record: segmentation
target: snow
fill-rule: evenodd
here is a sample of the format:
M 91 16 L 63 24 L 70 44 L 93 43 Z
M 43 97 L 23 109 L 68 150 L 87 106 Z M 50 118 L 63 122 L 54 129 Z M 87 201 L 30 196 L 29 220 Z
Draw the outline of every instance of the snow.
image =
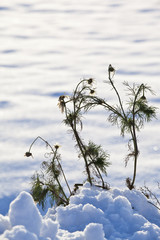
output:
M 3 233 L 5 229 L 9 229 L 11 226 L 10 221 L 8 216 L 4 216 L 0 214 L 0 234 L 2 234 Z
M 14 227 L 10 230 L 6 230 L 4 234 L 1 237 L 1 239 L 8 240 L 22 240 L 20 239 L 27 240 L 38 240 L 37 236 L 35 234 L 28 231 L 26 229 L 24 226 L 16 226 Z
M 91 240 L 95 239 L 102 240 L 143 240 L 160 239 L 160 213 L 157 208 L 148 202 L 146 197 L 139 190 L 133 190 L 131 191 L 127 189 L 123 190 L 116 188 L 108 190 L 103 190 L 97 187 L 91 186 L 86 182 L 82 187 L 80 187 L 75 195 L 71 196 L 69 205 L 49 208 L 45 216 L 42 216 L 33 200 L 31 195 L 27 192 L 22 191 L 11 204 L 7 216 L 0 215 L 0 239 L 5 240 L 38 240 Z
M 39 235 L 40 227 L 42 223 L 42 220 L 40 214 L 38 210 L 34 204 L 34 202 L 30 194 L 25 192 L 21 192 L 19 195 L 10 205 L 9 213 L 8 213 L 10 220 L 12 226 L 21 225 L 25 226 L 29 231 Z M 34 220 L 33 222 L 33 218 L 34 216 Z M 32 221 L 32 225 L 31 223 Z
M 118 222 L 126 224 L 125 211 L 132 224 L 132 217 L 137 224 L 132 226 L 135 233 L 134 239 L 151 239 L 149 233 L 158 231 L 155 226 L 159 226 L 159 215 L 156 209 L 149 205 L 142 194 L 137 191 L 124 190 L 126 177 L 132 177 L 133 171 L 133 162 L 128 162 L 128 167 L 124 169 L 124 159 L 127 152 L 127 144 L 128 136 L 123 140 L 119 135 L 119 130 L 106 122 L 107 115 L 101 110 L 95 110 L 84 118 L 85 123 L 83 129 L 82 136 L 85 142 L 91 139 L 96 143 L 101 145 L 110 155 L 111 165 L 108 170 L 107 182 L 113 187 L 119 187 L 110 194 L 96 189 L 92 191 L 86 187 L 81 190 L 78 195 L 71 198 L 70 205 L 66 209 L 58 208 L 52 216 L 44 219 L 34 206 L 31 196 L 26 194 L 30 188 L 30 179 L 34 172 L 38 170 L 47 148 L 38 142 L 34 149 L 34 159 L 24 158 L 24 154 L 33 140 L 40 135 L 53 145 L 57 142 L 61 145 L 62 165 L 72 189 L 75 182 L 83 182 L 85 177 L 82 173 L 84 168 L 77 156 L 72 136 L 67 133 L 67 129 L 62 123 L 64 117 L 60 112 L 57 106 L 58 97 L 63 94 L 70 95 L 79 80 L 85 77 L 92 77 L 96 80 L 97 92 L 101 97 L 106 97 L 112 104 L 115 100 L 111 91 L 104 82 L 107 77 L 107 68 L 110 63 L 116 68 L 115 82 L 119 90 L 122 91 L 122 81 L 148 84 L 156 93 L 154 97 L 149 96 L 149 100 L 155 107 L 160 107 L 160 84 L 159 80 L 160 70 L 160 5 L 158 0 L 147 1 L 143 0 L 126 1 L 122 0 L 83 0 L 79 1 L 71 0 L 34 0 L 5 0 L 0 3 L 0 142 L 0 229 L 0 235 L 6 229 L 5 233 L 6 238 L 25 239 L 47 238 L 56 236 L 67 239 L 80 239 L 89 238 L 92 233 L 98 232 L 101 237 L 106 231 L 111 234 L 116 227 L 118 233 Z M 158 110 L 157 120 L 147 124 L 138 136 L 140 153 L 138 163 L 136 186 L 143 186 L 144 182 L 153 188 L 159 179 L 160 136 L 158 132 L 160 115 Z M 31 219 L 32 212 L 35 216 L 35 223 L 34 232 L 29 221 L 24 217 L 26 213 L 23 204 L 28 206 L 28 219 Z M 77 226 L 64 222 L 62 215 L 66 215 L 64 211 L 68 212 L 68 220 L 72 223 L 73 219 L 82 224 L 77 231 Z M 95 220 L 98 214 L 100 223 L 89 222 L 91 217 Z M 123 202 L 125 208 L 120 213 L 119 205 Z M 111 211 L 110 218 L 106 218 L 105 211 Z M 75 216 L 74 211 L 84 220 L 79 219 Z M 153 224 L 144 223 L 144 218 Z M 133 217 L 132 211 L 139 213 Z M 119 215 L 125 213 L 119 221 Z M 106 225 L 102 224 L 105 218 Z M 112 238 L 117 239 L 121 237 L 117 236 Z M 135 209 L 129 207 L 130 203 Z M 110 224 L 113 218 L 114 224 Z M 65 229 L 61 229 L 60 223 Z
M 136 0 L 131 2 L 120 0 L 113 1 L 99 0 L 80 1 L 68 0 L 45 1 L 15 0 L 10 1 L 6 0 L 0 6 L 0 60 L 0 83 L 1 87 L 0 102 L 0 145 L 1 157 L 0 180 L 1 184 L 0 193 L 0 198 L 16 196 L 23 190 L 29 190 L 30 178 L 43 160 L 45 148 L 40 153 L 41 145 L 34 150 L 35 159 L 25 159 L 24 155 L 33 139 L 40 135 L 53 145 L 57 142 L 62 146 L 61 150 L 64 170 L 71 185 L 76 181 L 80 183 L 83 179 L 83 166 L 77 163 L 77 154 L 74 148 L 74 143 L 66 128 L 62 123 L 64 117 L 60 112 L 57 106 L 58 97 L 62 94 L 70 94 L 80 79 L 84 77 L 94 77 L 97 83 L 97 93 L 113 101 L 113 96 L 110 90 L 104 82 L 107 77 L 107 69 L 110 62 L 116 69 L 115 82 L 118 88 L 122 90 L 121 82 L 125 81 L 148 84 L 155 90 L 157 95 L 149 99 L 153 105 L 159 106 L 159 96 L 160 86 L 159 82 L 160 56 L 159 48 L 160 38 L 160 8 L 157 0 L 147 1 Z M 101 110 L 94 110 L 91 115 L 87 116 L 82 135 L 86 142 L 90 139 L 104 147 L 111 156 L 111 165 L 108 173 L 109 183 L 118 187 L 124 185 L 125 178 L 132 175 L 132 163 L 125 169 L 123 160 L 127 152 L 126 141 L 119 136 L 119 130 L 107 123 L 105 113 Z M 156 176 L 159 171 L 160 137 L 157 133 L 159 126 L 159 119 L 152 124 L 148 124 L 138 136 L 140 147 L 140 160 L 138 164 L 137 184 L 141 185 L 150 178 L 153 184 L 159 180 Z M 9 206 L 3 207 L 0 212 L 4 211 Z

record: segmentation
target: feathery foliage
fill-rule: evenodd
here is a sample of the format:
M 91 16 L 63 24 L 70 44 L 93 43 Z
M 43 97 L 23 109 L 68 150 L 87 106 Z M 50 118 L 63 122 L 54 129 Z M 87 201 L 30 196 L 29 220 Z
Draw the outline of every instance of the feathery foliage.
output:
M 113 125 L 115 125 L 119 127 L 121 136 L 125 137 L 125 134 L 129 134 L 130 138 L 128 144 L 129 149 L 129 153 L 126 157 L 125 164 L 127 164 L 130 158 L 133 158 L 134 162 L 133 179 L 127 178 L 126 181 L 127 186 L 131 189 L 134 188 L 135 181 L 137 168 L 137 161 L 139 153 L 137 137 L 137 132 L 139 132 L 144 125 L 145 122 L 149 122 L 154 118 L 156 118 L 156 108 L 149 105 L 146 96 L 147 92 L 154 94 L 154 93 L 150 87 L 144 84 L 133 84 L 131 87 L 128 82 L 123 82 L 124 86 L 127 90 L 128 95 L 128 99 L 125 106 L 124 106 L 119 92 L 113 81 L 113 78 L 115 74 L 115 70 L 110 64 L 108 68 L 108 79 L 107 83 L 111 86 L 114 93 L 117 98 L 117 104 L 113 105 L 109 104 L 108 101 L 97 96 L 93 96 L 88 94 L 84 96 L 82 100 L 83 104 L 84 111 L 88 111 L 92 108 L 98 106 L 102 106 L 107 111 L 108 117 L 108 121 Z M 84 103 L 83 101 L 84 98 Z
M 32 148 L 34 143 L 39 139 L 45 142 L 46 146 L 49 146 L 51 150 L 52 151 L 44 155 L 48 159 L 42 162 L 40 171 L 35 173 L 32 177 L 31 188 L 31 193 L 33 197 L 34 200 L 39 203 L 42 207 L 43 208 L 45 208 L 46 202 L 47 197 L 49 197 L 51 201 L 51 205 L 55 204 L 58 205 L 62 204 L 65 205 L 69 203 L 69 199 L 66 194 L 60 180 L 62 174 L 68 188 L 70 195 L 71 191 L 65 175 L 60 162 L 61 161 L 61 157 L 58 151 L 59 146 L 58 145 L 54 145 L 54 150 L 51 145 L 41 137 L 37 137 L 32 143 L 30 147 L 28 152 L 24 155 L 28 156 L 32 156 L 31 152 L 31 148 Z
M 145 123 L 150 121 L 154 118 L 156 118 L 156 108 L 148 104 L 147 93 L 155 94 L 154 93 L 151 88 L 145 84 L 135 84 L 131 85 L 127 82 L 122 83 L 127 91 L 128 100 L 124 104 L 122 100 L 119 92 L 113 80 L 116 71 L 110 63 L 108 70 L 108 79 L 107 83 L 111 86 L 117 100 L 117 104 L 111 105 L 107 100 L 95 95 L 94 79 L 92 78 L 82 80 L 78 83 L 70 97 L 63 95 L 60 96 L 58 100 L 58 106 L 65 117 L 63 122 L 68 126 L 73 135 L 79 155 L 84 161 L 85 167 L 86 180 L 92 185 L 96 185 L 105 189 L 109 189 L 108 183 L 104 182 L 104 178 L 107 174 L 107 169 L 110 165 L 109 158 L 109 154 L 102 149 L 101 145 L 97 145 L 90 140 L 87 145 L 81 136 L 83 128 L 83 115 L 89 112 L 93 108 L 97 106 L 102 106 L 107 113 L 107 119 L 112 125 L 116 125 L 120 130 L 120 133 L 123 138 L 127 134 L 129 135 L 128 146 L 129 152 L 125 159 L 125 166 L 127 166 L 128 161 L 132 158 L 134 163 L 132 179 L 128 177 L 126 179 L 126 184 L 130 190 L 135 187 L 135 182 L 137 171 L 137 164 L 139 153 L 137 134 L 141 129 Z M 38 139 L 44 142 L 51 151 L 44 155 L 48 158 L 42 162 L 40 172 L 36 172 L 32 177 L 32 182 L 31 193 L 35 201 L 39 203 L 44 209 L 46 204 L 46 200 L 49 196 L 52 204 L 59 204 L 68 205 L 70 196 L 75 193 L 71 191 L 61 164 L 61 157 L 58 152 L 59 146 L 57 145 L 52 146 L 45 140 L 41 137 L 37 137 L 30 146 L 29 150 L 25 154 L 26 157 L 33 157 L 31 150 L 33 146 Z M 64 187 L 61 182 L 62 177 L 67 187 L 69 194 L 67 195 L 64 190 Z M 79 186 L 83 184 L 75 184 L 75 192 Z
M 90 108 L 86 109 L 86 106 L 88 106 L 89 100 L 86 96 L 91 95 L 89 96 L 94 96 L 95 91 L 92 85 L 93 85 L 94 80 L 91 78 L 87 79 L 84 79 L 79 82 L 74 90 L 72 95 L 68 98 L 68 97 L 63 95 L 59 97 L 59 102 L 58 104 L 61 111 L 61 112 L 65 114 L 65 117 L 64 122 L 70 129 L 73 134 L 76 144 L 76 146 L 79 152 L 79 157 L 82 157 L 84 161 L 85 165 L 85 172 L 87 176 L 87 179 L 91 185 L 97 180 L 95 178 L 101 179 L 102 187 L 105 188 L 107 184 L 104 182 L 102 174 L 106 175 L 107 171 L 106 169 L 109 165 L 109 155 L 104 152 L 101 147 L 102 146 L 97 146 L 96 144 L 89 142 L 88 146 L 85 144 L 80 135 L 80 131 L 82 131 L 83 127 L 82 117 L 85 112 Z

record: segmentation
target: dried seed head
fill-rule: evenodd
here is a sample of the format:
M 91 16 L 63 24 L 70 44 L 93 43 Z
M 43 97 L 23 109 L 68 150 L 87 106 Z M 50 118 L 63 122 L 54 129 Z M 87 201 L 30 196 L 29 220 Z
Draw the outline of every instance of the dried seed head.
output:
M 56 143 L 54 146 L 54 147 L 56 150 L 60 148 L 60 145 Z
M 90 90 L 90 94 L 93 95 L 95 94 L 95 90 L 91 89 Z
M 66 96 L 65 95 L 62 95 L 59 97 L 59 101 L 64 101 L 64 99 Z
M 61 95 L 59 98 L 58 103 L 58 105 L 62 113 L 64 112 L 65 104 L 64 100 L 66 96 L 65 95 Z
M 108 71 L 111 72 L 115 72 L 115 69 L 111 66 L 113 65 L 109 64 Z
M 109 79 L 112 79 L 115 73 L 115 69 L 113 68 L 111 64 L 110 63 L 108 69 Z
M 90 86 L 93 82 L 95 80 L 93 78 L 89 78 L 87 81 Z
M 26 152 L 24 156 L 27 157 L 28 157 L 32 156 L 33 158 L 33 156 L 31 152 Z

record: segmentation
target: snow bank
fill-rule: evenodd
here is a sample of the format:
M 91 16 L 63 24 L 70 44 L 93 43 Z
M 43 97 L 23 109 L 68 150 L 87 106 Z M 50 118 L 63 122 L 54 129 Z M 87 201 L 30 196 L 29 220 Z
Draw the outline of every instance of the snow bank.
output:
M 127 240 L 152 240 L 150 239 L 160 240 L 160 213 L 154 206 L 148 203 L 146 198 L 141 192 L 134 190 L 133 191 L 127 190 L 114 189 L 109 191 L 105 191 L 95 187 L 91 187 L 86 183 L 83 187 L 78 190 L 77 194 L 71 197 L 69 205 L 65 207 L 60 206 L 55 209 L 53 208 L 49 209 L 46 215 L 42 217 L 33 200 L 30 194 L 26 192 L 22 192 L 10 205 L 8 216 L 4 216 L 0 215 L 0 239 L 3 240 L 71 240 L 91 240 L 95 239 L 100 240 L 118 240 L 122 239 Z
M 35 234 L 38 235 L 40 234 L 40 230 L 42 223 L 42 218 L 35 204 L 34 203 L 32 196 L 28 193 L 24 192 L 21 192 L 19 196 L 10 204 L 9 215 L 10 221 L 12 226 L 23 225 L 26 229 Z

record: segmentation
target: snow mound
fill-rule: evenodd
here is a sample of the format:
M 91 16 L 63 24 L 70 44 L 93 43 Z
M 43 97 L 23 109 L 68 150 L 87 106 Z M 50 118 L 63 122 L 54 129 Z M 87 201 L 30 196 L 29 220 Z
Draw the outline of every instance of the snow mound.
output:
M 26 192 L 21 192 L 19 196 L 10 204 L 10 208 L 7 216 L 0 215 L 0 239 L 3 240 L 78 240 L 91 240 L 95 239 L 100 240 L 152 240 L 150 239 L 160 240 L 160 212 L 152 205 L 148 203 L 146 197 L 140 192 L 136 190 L 126 190 L 114 189 L 107 191 L 91 186 L 87 183 L 78 190 L 77 194 L 70 198 L 70 203 L 67 207 L 60 206 L 56 208 L 50 208 L 45 216 L 42 217 L 33 200 L 32 196 Z

